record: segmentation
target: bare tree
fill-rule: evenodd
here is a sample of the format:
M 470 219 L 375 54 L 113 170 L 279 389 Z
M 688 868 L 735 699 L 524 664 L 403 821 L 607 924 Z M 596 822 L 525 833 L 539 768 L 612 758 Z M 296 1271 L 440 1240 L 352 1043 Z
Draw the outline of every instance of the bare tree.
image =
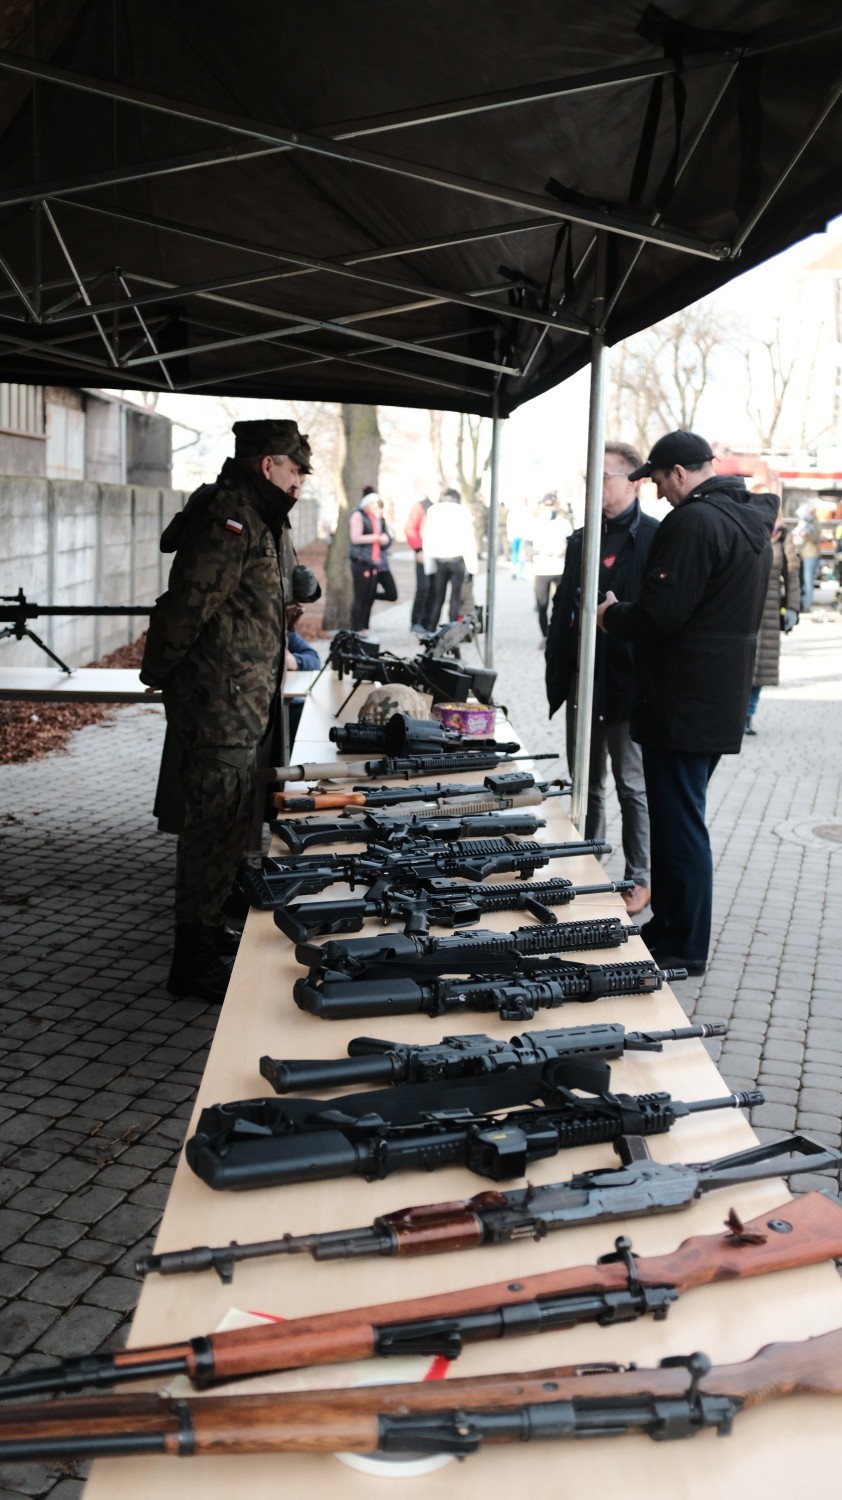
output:
M 442 488 L 446 487 L 448 482 L 443 459 L 443 426 L 444 412 L 430 410 L 429 415 L 429 422 L 430 440 L 436 467 L 436 471 Z
M 743 352 L 748 390 L 746 410 L 763 448 L 772 451 L 798 359 L 798 343 L 788 346 L 781 315 L 776 315 L 766 337 L 753 337 L 746 343 Z
M 618 432 L 632 435 L 637 446 L 645 453 L 657 436 L 671 429 L 693 429 L 705 391 L 715 377 L 718 352 L 734 343 L 734 331 L 730 321 L 719 315 L 709 303 L 702 307 L 690 307 L 628 340 L 615 357 L 611 374 L 610 405 Z
M 335 526 L 326 561 L 326 595 L 323 622 L 324 630 L 334 630 L 348 627 L 350 622 L 352 595 L 352 580 L 348 557 L 350 512 L 358 505 L 365 484 L 378 485 L 381 445 L 377 407 L 357 404 L 343 404 L 341 410 L 344 439 L 344 457 L 341 470 L 340 502 Z
M 456 445 L 456 470 L 464 504 L 470 509 L 478 544 L 481 548 L 485 537 L 487 522 L 486 507 L 479 495 L 482 474 L 489 468 L 491 456 L 490 436 L 484 458 L 482 458 L 485 419 L 477 415 L 459 412 Z

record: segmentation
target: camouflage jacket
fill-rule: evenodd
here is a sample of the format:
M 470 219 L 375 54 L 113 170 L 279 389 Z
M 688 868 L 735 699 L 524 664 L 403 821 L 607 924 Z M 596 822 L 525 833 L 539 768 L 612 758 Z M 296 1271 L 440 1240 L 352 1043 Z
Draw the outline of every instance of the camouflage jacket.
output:
M 143 683 L 162 688 L 168 719 L 185 745 L 247 747 L 258 743 L 268 723 L 270 704 L 283 676 L 286 621 L 284 607 L 295 557 L 287 519 L 290 497 L 228 459 L 215 484 L 200 487 L 166 529 L 161 538 L 161 551 L 176 551 L 166 592 L 158 599 L 152 613 L 140 675 Z

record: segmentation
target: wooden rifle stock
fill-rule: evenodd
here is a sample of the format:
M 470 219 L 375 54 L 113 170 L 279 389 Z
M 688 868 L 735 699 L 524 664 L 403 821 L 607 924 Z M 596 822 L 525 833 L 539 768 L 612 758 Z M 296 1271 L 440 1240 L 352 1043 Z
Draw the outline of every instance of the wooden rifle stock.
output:
M 216 1333 L 192 1341 L 125 1350 L 88 1358 L 86 1372 L 74 1373 L 76 1362 L 0 1378 L 0 1396 L 22 1396 L 169 1373 L 184 1373 L 198 1386 L 275 1371 L 368 1358 L 383 1354 L 441 1354 L 453 1359 L 466 1343 L 569 1327 L 582 1322 L 610 1323 L 648 1314 L 664 1317 L 671 1302 L 692 1288 L 818 1263 L 842 1256 L 842 1203 L 818 1191 L 790 1202 L 743 1225 L 732 1211 L 723 1233 L 687 1238 L 671 1253 L 649 1258 L 632 1257 L 630 1241 L 617 1240 L 617 1252 L 596 1263 L 448 1293 Z
M 158 1453 L 177 1456 L 295 1452 L 371 1452 L 382 1446 L 400 1450 L 400 1444 L 384 1439 L 413 1417 L 439 1413 L 444 1418 L 427 1450 L 442 1450 L 470 1452 L 483 1443 L 595 1435 L 603 1431 L 686 1437 L 707 1425 L 726 1432 L 735 1413 L 767 1401 L 793 1395 L 842 1395 L 842 1329 L 801 1342 L 768 1344 L 747 1362 L 711 1367 L 703 1355 L 671 1360 L 655 1369 L 580 1365 L 465 1379 L 266 1396 L 221 1396 L 183 1400 L 150 1395 L 93 1397 L 14 1407 L 0 1412 L 0 1462 Z M 666 1423 L 654 1403 L 675 1403 L 683 1418 Z M 470 1434 L 474 1417 L 477 1440 L 459 1448 L 460 1433 Z M 493 1421 L 500 1414 L 521 1415 L 521 1422 Z M 540 1422 L 540 1407 L 550 1420 Z

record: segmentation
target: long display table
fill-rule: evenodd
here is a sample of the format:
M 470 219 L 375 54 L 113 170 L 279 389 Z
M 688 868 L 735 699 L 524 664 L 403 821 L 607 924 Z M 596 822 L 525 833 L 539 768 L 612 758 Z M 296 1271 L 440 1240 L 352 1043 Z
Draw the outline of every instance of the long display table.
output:
M 718 1232 L 732 1206 L 745 1221 L 788 1201 L 786 1184 L 777 1179 L 707 1195 L 686 1212 L 566 1230 L 548 1238 L 420 1259 L 378 1259 L 315 1264 L 309 1257 L 256 1260 L 237 1266 L 231 1287 L 211 1273 L 146 1279 L 132 1327 L 130 1347 L 185 1338 L 216 1329 L 233 1308 L 285 1318 L 449 1290 L 593 1262 L 624 1232 L 641 1255 L 663 1254 L 691 1235 Z M 655 1444 L 642 1437 L 492 1448 L 471 1458 L 401 1482 L 416 1500 L 479 1500 L 531 1490 L 550 1495 L 615 1495 L 631 1500 L 705 1500 L 714 1494 L 803 1487 L 810 1474 L 828 1477 L 842 1456 L 840 1408 L 831 1398 L 798 1397 L 739 1415 L 729 1439 L 707 1432 L 691 1441 Z M 842 1326 L 842 1282 L 831 1264 L 754 1279 L 719 1284 L 681 1298 L 665 1323 L 649 1319 L 607 1328 L 592 1326 L 469 1346 L 450 1370 L 456 1376 L 605 1361 L 650 1366 L 668 1356 L 705 1350 L 717 1364 L 747 1359 L 769 1341 L 798 1340 Z M 258 1071 L 258 1057 L 339 1057 L 355 1034 L 385 1034 L 398 1041 L 434 1041 L 453 1031 L 477 1030 L 502 1038 L 526 1028 L 488 1015 L 434 1020 L 421 1016 L 346 1023 L 321 1021 L 297 1009 L 290 994 L 299 970 L 291 945 L 275 928 L 271 914 L 251 912 L 214 1038 L 189 1133 L 204 1106 L 268 1093 Z M 407 1206 L 467 1197 L 489 1185 L 461 1168 L 399 1174 L 369 1185 L 358 1178 L 234 1194 L 214 1193 L 195 1176 L 181 1158 L 155 1247 L 164 1250 L 366 1225 L 377 1215 Z M 382 1483 L 330 1457 L 283 1455 L 192 1459 L 183 1464 L 162 1456 L 96 1462 L 84 1500 L 227 1500 L 239 1492 L 253 1500 L 276 1500 L 279 1491 L 320 1500 L 369 1500 Z M 613 1066 L 613 1088 L 634 1093 L 663 1089 L 688 1101 L 729 1092 L 701 1042 L 673 1044 L 661 1054 L 629 1054 Z M 662 1161 L 702 1161 L 748 1147 L 757 1141 L 746 1119 L 734 1110 L 682 1119 L 669 1134 L 650 1140 L 652 1155 Z M 623 998 L 541 1012 L 529 1026 L 540 1028 L 616 1020 L 630 1029 L 673 1028 L 687 1023 L 676 994 L 667 987 L 650 997 Z M 336 756 L 327 733 L 347 688 L 325 674 L 305 706 L 295 758 L 323 762 Z M 575 1171 L 617 1164 L 608 1146 L 581 1148 L 533 1165 L 529 1179 L 539 1185 L 567 1178 Z M 348 1380 L 349 1368 L 328 1366 L 278 1378 L 275 1388 L 324 1390 Z M 559 911 L 560 918 L 625 915 L 619 896 L 589 896 Z M 595 860 L 559 860 L 546 871 L 588 884 L 603 878 Z M 428 1362 L 416 1360 L 398 1370 L 394 1361 L 369 1362 L 369 1380 L 418 1379 Z M 544 840 L 578 836 L 557 799 L 546 804 Z M 582 955 L 590 962 L 647 956 L 639 937 L 619 951 Z M 503 912 L 486 918 L 482 925 L 504 931 L 531 919 Z

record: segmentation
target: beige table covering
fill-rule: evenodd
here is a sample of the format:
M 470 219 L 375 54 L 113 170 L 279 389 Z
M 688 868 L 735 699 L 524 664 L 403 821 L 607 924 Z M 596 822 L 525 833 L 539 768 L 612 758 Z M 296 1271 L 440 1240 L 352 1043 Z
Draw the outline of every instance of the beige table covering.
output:
M 334 1457 L 278 1455 L 226 1458 L 99 1460 L 85 1490 L 85 1500 L 229 1500 L 239 1493 L 253 1500 L 305 1494 L 313 1500 L 355 1500 L 403 1487 L 416 1500 L 480 1500 L 517 1495 L 525 1487 L 551 1497 L 608 1495 L 629 1500 L 701 1500 L 716 1495 L 799 1490 L 815 1481 L 827 1495 L 842 1493 L 834 1468 L 842 1459 L 842 1408 L 830 1398 L 800 1398 L 774 1403 L 738 1417 L 730 1439 L 707 1432 L 690 1441 L 656 1444 L 641 1437 L 495 1448 L 421 1477 L 375 1478 L 352 1471 Z M 778 1179 L 706 1196 L 686 1212 L 566 1230 L 542 1240 L 406 1261 L 382 1259 L 316 1264 L 307 1256 L 238 1264 L 232 1286 L 224 1287 L 213 1273 L 146 1279 L 133 1325 L 130 1346 L 184 1338 L 215 1329 L 231 1307 L 288 1317 L 427 1294 L 591 1262 L 612 1249 L 616 1234 L 628 1233 L 640 1255 L 664 1253 L 692 1234 L 716 1233 L 732 1203 L 746 1220 L 788 1201 L 787 1187 Z M 510 1024 L 486 1014 L 434 1020 L 423 1016 L 341 1023 L 321 1021 L 298 1010 L 290 995 L 298 973 L 291 944 L 275 929 L 271 914 L 252 912 L 220 1017 L 190 1130 L 203 1106 L 267 1093 L 256 1067 L 262 1053 L 288 1057 L 342 1056 L 351 1037 L 366 1033 L 422 1042 L 469 1029 L 504 1037 L 521 1030 L 619 1020 L 629 1029 L 671 1028 L 687 1023 L 674 992 L 541 1011 L 531 1023 Z M 664 1324 L 647 1319 L 606 1329 L 592 1326 L 468 1347 L 450 1371 L 458 1376 L 604 1360 L 650 1366 L 666 1356 L 704 1349 L 717 1364 L 746 1359 L 768 1342 L 804 1338 L 842 1326 L 842 1281 L 829 1264 L 700 1290 L 680 1300 Z M 470 1196 L 489 1184 L 458 1167 L 430 1173 L 400 1173 L 376 1184 L 353 1179 L 234 1194 L 213 1193 L 180 1160 L 156 1245 L 164 1250 L 369 1224 L 375 1215 L 410 1205 Z M 700 1042 L 672 1043 L 662 1054 L 630 1054 L 613 1067 L 613 1086 L 619 1091 L 667 1090 L 680 1099 L 713 1097 L 730 1092 Z M 670 1134 L 651 1140 L 652 1155 L 663 1161 L 699 1161 L 751 1146 L 757 1139 L 741 1113 L 725 1111 L 680 1120 Z M 326 735 L 347 688 L 325 675 L 305 709 L 295 758 L 326 761 L 335 754 Z M 530 1180 L 544 1184 L 617 1160 L 609 1147 L 588 1147 L 531 1166 Z M 560 919 L 625 914 L 619 898 L 590 896 L 559 910 Z M 588 884 L 603 877 L 594 859 L 558 860 L 548 871 Z M 544 839 L 577 837 L 559 799 L 546 804 Z M 620 950 L 584 955 L 590 961 L 645 957 L 639 937 Z M 299 1372 L 298 1387 L 334 1384 L 330 1369 Z M 503 912 L 482 922 L 503 931 L 531 919 Z M 561 770 L 544 761 L 534 768 L 541 779 Z

